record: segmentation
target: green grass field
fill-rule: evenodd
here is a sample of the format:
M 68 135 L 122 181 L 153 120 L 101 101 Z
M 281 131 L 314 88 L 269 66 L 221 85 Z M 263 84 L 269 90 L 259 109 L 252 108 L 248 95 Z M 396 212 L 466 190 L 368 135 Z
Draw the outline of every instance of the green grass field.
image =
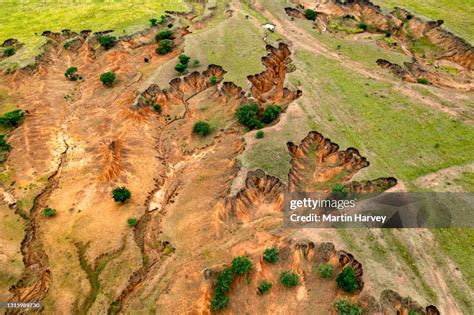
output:
M 225 76 L 225 81 L 231 81 L 242 87 L 246 87 L 248 83 L 247 76 L 262 71 L 264 68 L 261 62 L 261 58 L 267 54 L 265 50 L 265 43 L 263 40 L 263 30 L 258 29 L 241 14 L 236 13 L 233 17 L 219 22 L 212 29 L 208 30 L 188 36 L 185 46 L 185 53 L 198 59 L 203 63 L 220 65 L 228 72 Z
M 15 38 L 24 43 L 26 47 L 22 48 L 17 54 L 9 59 L 14 62 L 24 62 L 39 52 L 39 48 L 46 40 L 40 36 L 44 30 L 57 31 L 64 29 L 70 29 L 74 31 L 89 29 L 93 31 L 100 31 L 113 29 L 117 35 L 137 31 L 149 25 L 149 19 L 164 14 L 165 10 L 180 11 L 187 11 L 189 7 L 181 0 L 157 0 L 131 1 L 119 0 L 113 1 L 109 0 L 101 1 L 97 0 L 83 1 L 46 1 L 33 0 L 29 1 L 2 1 L 1 15 L 0 42 L 10 38 Z
M 445 21 L 446 28 L 462 37 L 472 44 L 474 43 L 474 23 L 472 23 L 472 18 L 474 15 L 474 0 L 426 0 L 422 1 L 412 0 L 372 0 L 372 2 L 379 5 L 383 8 L 389 11 L 395 6 L 402 7 L 430 19 L 441 19 Z

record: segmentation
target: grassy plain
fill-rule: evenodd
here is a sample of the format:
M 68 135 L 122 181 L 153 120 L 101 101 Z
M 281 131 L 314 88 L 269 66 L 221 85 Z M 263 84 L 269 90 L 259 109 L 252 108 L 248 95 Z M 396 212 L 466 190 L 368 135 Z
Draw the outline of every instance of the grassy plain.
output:
M 168 10 L 175 11 L 188 11 L 188 6 L 181 0 L 149 0 L 139 1 L 135 0 L 129 1 L 122 0 L 116 1 L 107 0 L 103 1 L 98 0 L 82 1 L 45 1 L 34 0 L 30 1 L 3 1 L 0 10 L 1 14 L 0 43 L 9 38 L 16 38 L 26 45 L 15 55 L 9 59 L 14 62 L 23 62 L 39 53 L 39 47 L 47 41 L 40 35 L 44 30 L 57 31 L 68 29 L 78 31 L 89 29 L 93 31 L 114 30 L 116 35 L 121 35 L 139 30 L 149 25 L 149 19 L 158 17 Z

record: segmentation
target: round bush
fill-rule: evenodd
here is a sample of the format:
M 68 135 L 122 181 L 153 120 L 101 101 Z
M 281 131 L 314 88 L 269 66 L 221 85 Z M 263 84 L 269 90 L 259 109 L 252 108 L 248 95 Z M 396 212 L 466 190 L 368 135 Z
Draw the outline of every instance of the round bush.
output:
M 350 301 L 346 298 L 341 300 L 336 301 L 335 306 L 336 310 L 337 310 L 339 315 L 361 315 L 362 313 L 362 308 L 357 305 L 350 303 Z
M 259 106 L 255 103 L 250 103 L 252 104 L 248 104 L 240 106 L 236 111 L 235 115 L 239 120 L 239 122 L 249 128 L 249 129 L 260 128 L 264 125 L 260 122 L 257 116 L 257 114 L 259 110 Z
M 180 63 L 184 65 L 187 65 L 189 63 L 190 59 L 190 57 L 184 54 L 180 54 L 178 58 Z
M 3 54 L 5 57 L 9 57 L 14 55 L 16 52 L 15 48 L 13 47 L 8 47 L 4 49 Z
M 138 220 L 135 218 L 128 218 L 127 221 L 127 223 L 129 227 L 133 227 L 137 225 L 138 224 Z
M 333 274 L 333 269 L 332 265 L 328 264 L 326 264 L 321 263 L 318 267 L 318 271 L 319 275 L 323 278 L 331 278 Z
M 218 82 L 218 78 L 215 76 L 211 76 L 209 79 L 209 83 L 212 85 L 216 85 Z
M 336 279 L 337 284 L 345 291 L 351 293 L 356 291 L 359 287 L 358 283 L 356 278 L 354 269 L 351 267 L 345 267 L 341 272 Z
M 286 287 L 288 287 L 288 288 L 297 286 L 299 282 L 299 276 L 295 273 L 291 271 L 285 271 L 280 274 L 280 283 Z
M 76 81 L 79 77 L 77 74 L 77 67 L 71 67 L 67 68 L 64 74 L 66 78 L 67 78 L 72 81 Z
M 309 9 L 306 9 L 304 12 L 305 17 L 309 20 L 315 21 L 317 16 L 317 12 L 313 10 Z
M 100 36 L 98 39 L 99 42 L 101 46 L 105 48 L 107 50 L 111 48 L 115 45 L 117 41 L 116 37 L 107 35 L 105 36 Z
M 233 273 L 238 275 L 242 275 L 248 272 L 252 269 L 253 265 L 249 258 L 245 256 L 237 256 L 239 257 L 235 257 L 232 261 L 232 266 L 231 268 Z
M 269 291 L 272 287 L 272 283 L 268 282 L 269 281 L 262 280 L 259 284 L 257 288 L 259 294 L 264 294 Z
M 279 259 L 279 252 L 277 248 L 276 247 L 272 247 L 264 250 L 263 257 L 264 260 L 270 263 L 276 263 Z
M 115 81 L 116 80 L 116 76 L 115 73 L 111 72 L 104 72 L 100 77 L 100 81 L 106 86 L 111 87 Z
M 275 120 L 278 116 L 281 110 L 281 107 L 277 105 L 270 105 L 266 107 L 262 114 L 262 122 L 267 124 L 270 123 Z
M 118 187 L 114 189 L 112 193 L 112 196 L 115 202 L 119 202 L 124 203 L 129 199 L 131 198 L 131 193 L 127 188 L 123 187 Z
M 264 138 L 264 131 L 260 130 L 256 132 L 256 138 L 259 139 Z
M 193 132 L 201 136 L 205 136 L 209 134 L 211 131 L 210 125 L 208 123 L 201 121 L 197 121 L 199 122 L 196 122 L 193 128 Z
M 48 208 L 44 208 L 42 212 L 43 216 L 48 217 L 52 217 L 56 215 L 56 210 L 53 208 L 52 208 L 46 207 Z
M 186 64 L 178 63 L 177 65 L 176 63 L 175 70 L 179 73 L 184 73 L 186 71 L 187 67 L 187 65 Z

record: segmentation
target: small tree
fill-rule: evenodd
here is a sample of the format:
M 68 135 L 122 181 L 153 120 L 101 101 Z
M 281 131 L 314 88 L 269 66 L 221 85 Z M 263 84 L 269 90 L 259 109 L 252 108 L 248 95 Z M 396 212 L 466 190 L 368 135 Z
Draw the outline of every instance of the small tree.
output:
M 172 40 L 168 39 L 163 39 L 158 42 L 159 47 L 156 50 L 157 53 L 161 55 L 164 55 L 172 51 L 174 44 Z
M 328 264 L 326 264 L 321 263 L 318 267 L 318 271 L 319 275 L 323 278 L 331 278 L 333 274 L 333 269 L 332 265 Z
M 231 269 L 234 274 L 239 275 L 243 275 L 250 271 L 252 269 L 253 265 L 249 258 L 245 256 L 236 256 L 232 261 L 232 265 Z
M 258 132 L 257 130 L 256 137 L 258 139 L 264 138 L 264 131 L 260 130 Z
M 18 109 L 10 112 L 5 113 L 1 118 L 0 116 L 0 125 L 4 126 L 5 127 L 16 127 L 20 125 L 20 124 L 23 120 L 25 115 L 24 111 Z
M 216 85 L 218 83 L 218 79 L 217 77 L 213 75 L 213 77 L 212 75 L 209 79 L 209 83 L 212 85 Z
M 111 87 L 114 83 L 116 79 L 116 76 L 114 72 L 104 72 L 100 77 L 100 81 L 106 86 Z
M 358 28 L 364 31 L 366 31 L 368 28 L 368 24 L 365 23 L 365 22 L 361 22 L 358 24 Z
M 4 134 L 0 134 L 0 151 L 3 152 L 7 152 L 11 150 L 11 145 L 7 143 L 5 139 L 5 135 Z
M 48 217 L 52 217 L 56 215 L 56 210 L 54 208 L 46 207 L 48 208 L 44 208 L 42 212 L 43 216 Z
M 187 65 L 186 64 L 178 63 L 177 65 L 176 63 L 175 69 L 177 72 L 181 74 L 185 72 L 187 68 Z
M 341 272 L 336 279 L 337 284 L 345 291 L 351 293 L 356 292 L 359 287 L 358 283 L 356 278 L 354 269 L 351 267 L 345 267 Z
M 264 294 L 269 291 L 272 287 L 272 283 L 268 282 L 269 281 L 262 280 L 259 284 L 257 288 L 259 294 Z
M 117 39 L 116 37 L 112 36 L 104 35 L 106 36 L 102 36 L 98 37 L 98 40 L 101 46 L 105 48 L 107 50 L 116 45 Z
M 193 61 L 193 66 L 196 67 L 200 65 L 200 61 L 196 59 L 194 60 Z
M 240 123 L 248 127 L 249 129 L 260 128 L 264 125 L 258 120 L 257 114 L 259 110 L 259 106 L 255 103 L 250 103 L 252 104 L 243 105 L 241 106 L 237 109 L 235 114 L 239 120 Z
M 161 113 L 162 109 L 161 105 L 156 103 L 155 102 L 152 106 L 155 111 L 159 113 Z
M 277 105 L 270 105 L 266 107 L 262 114 L 262 122 L 267 124 L 270 123 L 275 120 L 278 116 L 281 110 L 281 107 Z
M 134 227 L 138 224 L 138 220 L 135 218 L 128 218 L 127 221 L 127 225 L 130 227 Z
M 209 134 L 211 131 L 210 125 L 207 123 L 203 121 L 197 121 L 193 127 L 193 132 L 201 136 L 205 136 Z
M 304 12 L 305 17 L 309 20 L 315 21 L 317 16 L 317 12 L 313 10 L 309 9 L 306 9 Z
M 16 53 L 16 49 L 13 47 L 8 47 L 4 49 L 3 54 L 5 57 L 9 57 L 14 55 Z
M 228 297 L 225 295 L 215 295 L 211 301 L 210 308 L 211 306 L 211 310 L 215 311 L 219 311 L 225 309 L 229 304 L 229 297 Z
M 173 32 L 169 30 L 164 30 L 166 31 L 162 31 L 156 34 L 155 37 L 156 41 L 160 42 L 158 41 L 165 39 L 173 39 Z
M 285 271 L 280 274 L 280 283 L 286 287 L 290 288 L 291 287 L 295 287 L 299 282 L 299 276 L 295 273 L 291 271 Z
M 429 85 L 429 81 L 425 78 L 421 77 L 422 78 L 417 78 L 417 83 L 425 85 Z
M 112 192 L 112 196 L 115 202 L 119 202 L 124 203 L 129 199 L 131 198 L 131 193 L 127 188 L 123 187 L 116 187 Z
M 153 18 L 149 20 L 151 26 L 157 26 L 157 24 L 158 20 L 155 18 Z
M 339 315 L 362 315 L 362 309 L 360 306 L 353 304 L 346 298 L 341 300 L 336 301 L 335 306 L 336 309 Z
M 264 250 L 263 257 L 264 260 L 270 263 L 276 263 L 279 259 L 279 252 L 277 248 L 276 247 L 272 247 Z
M 184 54 L 180 54 L 178 58 L 181 64 L 188 65 L 189 61 L 190 61 L 190 57 Z
M 71 67 L 67 68 L 64 74 L 66 78 L 67 78 L 72 81 L 76 81 L 79 77 L 77 74 L 77 67 Z

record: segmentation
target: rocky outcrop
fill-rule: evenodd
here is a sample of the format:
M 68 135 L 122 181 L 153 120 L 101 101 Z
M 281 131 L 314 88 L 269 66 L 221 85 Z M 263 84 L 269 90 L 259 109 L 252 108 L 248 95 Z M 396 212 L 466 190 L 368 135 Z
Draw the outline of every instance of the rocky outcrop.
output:
M 287 145 L 291 156 L 291 167 L 288 178 L 288 188 L 290 192 L 331 191 L 333 185 L 337 183 L 342 183 L 347 187 L 359 190 L 367 189 L 371 191 L 375 190 L 382 191 L 395 185 L 397 180 L 393 178 L 381 178 L 371 182 L 352 183 L 348 181 L 361 169 L 370 165 L 365 157 L 361 156 L 358 150 L 354 148 L 349 148 L 345 150 L 339 150 L 339 146 L 318 132 L 312 131 L 302 141 L 300 145 L 296 145 L 290 141 Z
M 263 214 L 267 214 L 271 212 L 281 212 L 283 208 L 284 194 L 286 187 L 278 178 L 266 174 L 261 170 L 248 172 L 244 187 L 234 196 L 227 198 L 216 207 L 216 212 L 220 221 L 236 220 L 239 222 L 247 222 Z
M 395 75 L 399 77 L 405 82 L 416 83 L 421 79 L 427 80 L 425 84 L 432 84 L 437 86 L 453 88 L 469 91 L 474 89 L 474 85 L 468 74 L 455 76 L 455 78 L 451 75 L 447 73 L 443 73 L 442 71 L 431 71 L 425 67 L 421 66 L 417 61 L 405 62 L 403 66 L 393 63 L 383 59 L 379 59 L 375 62 L 382 68 L 387 69 Z
M 286 14 L 291 17 L 297 18 L 304 19 L 306 18 L 303 12 L 300 10 L 296 8 L 286 7 L 285 10 Z
M 222 81 L 223 77 L 226 72 L 221 66 L 210 64 L 207 69 L 201 73 L 195 71 L 188 75 L 181 78 L 176 78 L 170 81 L 170 89 L 161 89 L 158 85 L 154 84 L 150 85 L 138 98 L 133 106 L 135 109 L 139 109 L 154 104 L 152 103 L 159 104 L 163 110 L 167 110 L 171 106 L 181 104 L 188 98 L 208 88 L 213 84 L 209 81 L 212 76 L 216 77 L 218 82 Z M 226 84 L 226 91 L 233 91 L 233 93 L 240 93 L 240 91 L 230 84 Z
M 300 97 L 303 94 L 301 90 L 292 91 L 284 87 L 285 78 L 288 71 L 288 66 L 292 60 L 290 58 L 291 52 L 286 44 L 280 43 L 277 49 L 269 44 L 265 47 L 269 51 L 268 55 L 262 58 L 262 62 L 266 69 L 265 71 L 255 75 L 251 75 L 247 77 L 251 84 L 251 93 L 261 107 L 265 107 L 268 104 L 273 104 L 284 105 Z

